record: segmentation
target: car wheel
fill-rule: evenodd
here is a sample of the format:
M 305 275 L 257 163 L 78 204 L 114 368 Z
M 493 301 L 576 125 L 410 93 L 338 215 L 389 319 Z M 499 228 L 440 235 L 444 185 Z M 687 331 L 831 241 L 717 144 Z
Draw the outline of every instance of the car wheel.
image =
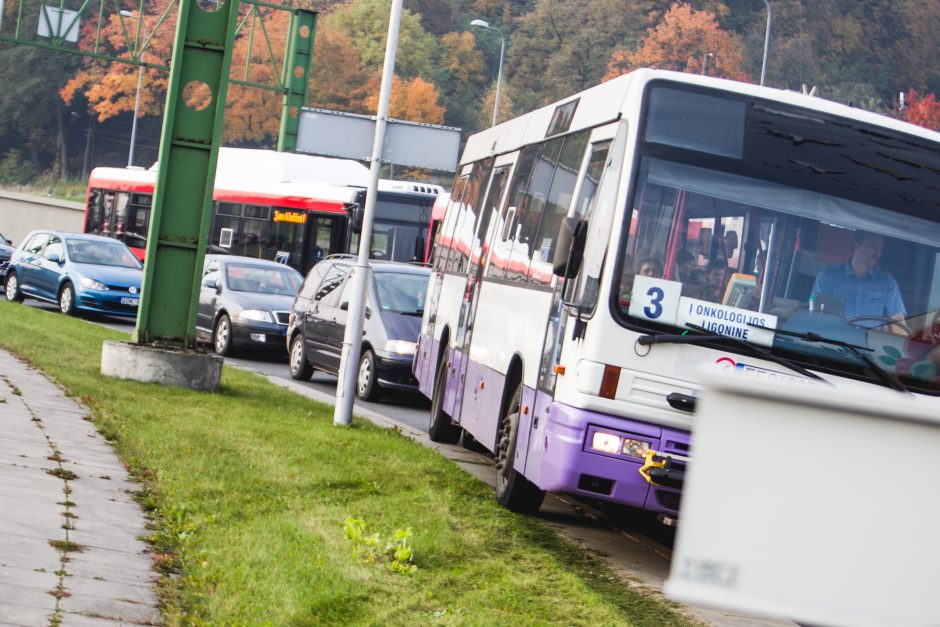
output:
M 375 358 L 373 351 L 369 349 L 365 349 L 360 357 L 359 368 L 357 378 L 356 391 L 357 395 L 361 400 L 373 402 L 378 400 L 381 394 L 381 390 L 377 381 Z
M 290 374 L 293 379 L 307 381 L 312 377 L 314 369 L 306 359 L 304 344 L 304 339 L 301 333 L 297 333 L 292 340 L 290 347 L 289 360 L 289 364 Z
M 522 384 L 519 382 L 499 426 L 496 455 L 496 499 L 499 504 L 515 512 L 530 514 L 537 512 L 544 498 L 545 493 L 527 479 L 513 467 L 518 435 L 521 404 Z
M 73 285 L 69 282 L 65 282 L 61 288 L 59 294 L 58 302 L 60 311 L 64 314 L 71 316 L 75 316 L 77 313 L 75 299 L 75 293 Z
M 457 425 L 453 424 L 450 417 L 443 409 L 443 402 L 446 389 L 446 355 L 439 365 L 432 395 L 432 403 L 428 433 L 430 439 L 435 442 L 453 444 L 460 440 L 462 428 Z M 442 346 L 442 350 L 446 351 L 446 347 Z
M 12 271 L 9 271 L 6 277 L 5 286 L 5 294 L 8 301 L 21 302 L 25 299 L 19 288 L 18 277 L 16 273 Z
M 218 317 L 215 325 L 212 338 L 213 346 L 215 353 L 222 356 L 229 355 L 232 353 L 232 328 L 230 319 L 227 314 L 223 314 Z

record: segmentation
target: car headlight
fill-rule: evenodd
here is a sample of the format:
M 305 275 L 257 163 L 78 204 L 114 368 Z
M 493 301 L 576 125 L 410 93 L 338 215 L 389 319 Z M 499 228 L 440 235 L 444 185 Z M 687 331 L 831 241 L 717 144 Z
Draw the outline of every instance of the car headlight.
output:
M 104 291 L 109 289 L 106 285 L 96 280 L 86 277 L 81 279 L 80 283 L 82 287 L 93 290 Z
M 268 311 L 258 310 L 244 310 L 239 315 L 240 319 L 255 321 L 266 322 L 270 323 L 275 321 Z
M 598 431 L 593 434 L 591 444 L 591 448 L 598 451 L 614 455 L 623 455 L 631 457 L 644 458 L 648 450 L 650 450 L 650 443 L 645 441 L 636 439 L 623 437 L 615 434 Z
M 405 355 L 414 354 L 417 346 L 416 342 L 403 340 L 388 340 L 385 345 L 385 351 L 387 352 Z

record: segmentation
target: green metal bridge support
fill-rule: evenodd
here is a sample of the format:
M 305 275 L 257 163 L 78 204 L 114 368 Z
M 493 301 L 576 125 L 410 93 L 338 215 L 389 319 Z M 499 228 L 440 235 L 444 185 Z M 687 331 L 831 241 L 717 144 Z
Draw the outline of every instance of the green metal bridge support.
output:
M 142 293 L 134 339 L 138 344 L 154 344 L 180 348 L 195 348 L 195 325 L 201 274 L 211 215 L 211 203 L 239 3 L 229 0 L 181 0 L 159 154 L 159 168 L 151 215 Z
M 277 150 L 291 152 L 296 149 L 301 109 L 306 103 L 309 75 L 313 57 L 314 37 L 317 13 L 296 8 L 293 13 L 286 47 L 287 55 L 285 61 L 281 83 L 286 89 L 280 123 L 280 129 Z

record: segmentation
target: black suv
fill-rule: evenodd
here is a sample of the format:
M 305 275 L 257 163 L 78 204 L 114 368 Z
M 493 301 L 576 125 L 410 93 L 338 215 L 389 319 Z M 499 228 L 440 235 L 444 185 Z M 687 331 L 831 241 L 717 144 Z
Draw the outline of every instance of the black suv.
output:
M 370 279 L 367 290 L 363 340 L 357 378 L 356 392 L 359 399 L 373 401 L 379 398 L 382 389 L 415 390 L 417 385 L 411 367 L 419 333 L 430 271 L 426 268 L 403 263 L 370 261 Z M 352 256 L 331 256 L 318 263 L 310 270 L 291 308 L 287 337 L 290 372 L 294 379 L 309 380 L 315 369 L 338 375 L 356 258 Z

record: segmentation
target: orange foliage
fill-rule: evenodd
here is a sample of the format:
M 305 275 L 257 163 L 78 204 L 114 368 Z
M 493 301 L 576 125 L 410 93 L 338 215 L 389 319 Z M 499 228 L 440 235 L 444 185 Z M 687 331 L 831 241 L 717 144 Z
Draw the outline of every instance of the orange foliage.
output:
M 87 57 L 83 67 L 59 92 L 64 102 L 70 103 L 78 91 L 83 92 L 88 101 L 91 111 L 97 114 L 98 121 L 102 122 L 118 114 L 134 110 L 137 89 L 138 67 L 122 63 L 115 63 Z M 144 62 L 168 65 L 172 50 L 175 25 L 171 19 L 156 27 L 158 19 L 157 15 L 144 15 L 142 35 L 146 35 L 150 40 L 141 56 Z M 132 49 L 135 45 L 137 18 L 123 18 L 116 13 L 109 16 L 102 32 L 103 52 L 116 56 L 131 58 L 128 43 Z M 160 114 L 167 86 L 167 74 L 163 71 L 147 68 L 142 71 L 138 117 Z M 95 24 L 90 19 L 83 28 L 82 42 L 94 41 Z M 145 42 L 142 36 L 140 45 Z
M 483 58 L 479 50 L 477 50 L 475 37 L 469 32 L 459 33 L 454 32 L 446 34 L 441 39 L 444 66 L 449 73 L 452 81 L 459 85 L 469 84 L 480 80 L 484 70 Z
M 904 111 L 904 117 L 906 121 L 934 130 L 940 130 L 940 102 L 938 102 L 936 96 L 932 93 L 921 98 L 915 90 L 911 90 L 905 95 L 906 107 Z
M 443 123 L 445 108 L 439 104 L 439 95 L 434 85 L 418 77 L 403 82 L 396 74 L 393 78 L 392 94 L 390 103 L 389 116 L 393 118 L 411 121 L 438 124 Z M 378 110 L 378 90 L 367 99 L 367 105 L 373 111 Z
M 618 50 L 612 53 L 605 81 L 638 68 L 648 67 L 694 73 L 701 73 L 703 60 L 706 54 L 710 53 L 714 55 L 710 60 L 707 68 L 708 74 L 743 81 L 751 80 L 743 69 L 743 57 L 740 43 L 735 35 L 721 29 L 714 13 L 707 11 L 697 11 L 686 3 L 674 3 L 668 12 L 664 14 L 658 25 L 648 30 L 637 51 Z
M 242 28 L 234 47 L 230 75 L 232 79 L 265 85 L 277 85 L 279 77 L 275 72 L 281 69 L 291 15 L 286 11 L 262 9 L 262 13 L 249 19 Z M 283 96 L 277 92 L 235 84 L 229 84 L 223 132 L 223 142 L 227 144 L 237 144 L 245 142 L 259 143 L 276 140 L 279 132 Z M 253 25 L 254 31 L 253 39 L 249 37 Z M 251 52 L 249 60 L 249 41 Z
M 359 60 L 360 56 L 349 36 L 341 30 L 326 26 L 317 29 L 314 59 L 309 88 L 310 101 L 315 107 L 353 112 L 366 112 L 366 99 L 374 85 L 376 90 L 378 85 L 377 77 L 364 70 Z

